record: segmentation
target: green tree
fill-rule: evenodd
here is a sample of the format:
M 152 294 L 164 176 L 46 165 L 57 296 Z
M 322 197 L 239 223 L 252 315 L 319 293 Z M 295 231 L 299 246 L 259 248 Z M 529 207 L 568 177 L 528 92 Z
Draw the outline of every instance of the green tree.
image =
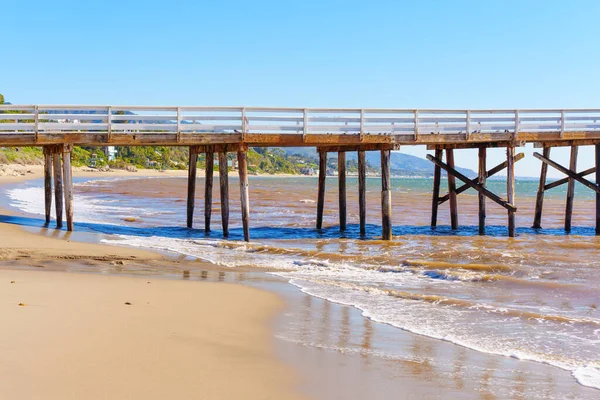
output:
M 0 96 L 0 104 L 4 104 L 4 97 L 1 93 Z

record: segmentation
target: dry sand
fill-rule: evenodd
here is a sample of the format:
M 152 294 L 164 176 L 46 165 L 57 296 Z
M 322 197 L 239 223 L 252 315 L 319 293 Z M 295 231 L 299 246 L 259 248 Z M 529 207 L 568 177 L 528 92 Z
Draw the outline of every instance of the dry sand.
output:
M 48 271 L 43 270 L 47 261 L 74 260 L 81 263 L 93 261 L 107 263 L 116 260 L 141 263 L 175 263 L 158 254 L 134 249 L 70 241 L 67 237 L 47 237 L 28 232 L 15 225 L 0 222 L 0 399 L 19 399 L 289 399 L 300 398 L 293 389 L 296 379 L 294 371 L 275 357 L 269 320 L 282 308 L 282 301 L 273 294 L 239 285 Z M 26 166 L 32 173 L 0 177 L 0 185 L 25 179 L 41 177 L 42 168 Z M 133 173 L 124 171 L 101 173 L 77 171 L 75 176 L 148 176 L 145 171 Z M 21 265 L 43 267 L 38 270 L 14 269 L 16 259 Z M 159 175 L 174 175 L 180 172 L 150 172 Z
M 0 314 L 3 320 L 0 335 L 0 397 L 8 399 L 208 399 L 270 399 L 293 398 L 290 393 L 291 373 L 274 359 L 269 342 L 268 317 L 282 306 L 274 294 L 238 285 L 79 274 L 59 272 L 0 270 Z

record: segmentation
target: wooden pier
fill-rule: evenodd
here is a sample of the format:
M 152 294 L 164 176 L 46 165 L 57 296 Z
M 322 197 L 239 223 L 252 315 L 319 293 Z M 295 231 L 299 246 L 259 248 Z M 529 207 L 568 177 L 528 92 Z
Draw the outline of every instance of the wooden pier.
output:
M 176 107 L 57 105 L 0 105 L 0 146 L 42 146 L 44 151 L 45 224 L 50 225 L 53 190 L 57 229 L 62 227 L 64 210 L 69 232 L 74 228 L 74 214 L 71 157 L 73 146 L 137 146 L 152 145 L 189 147 L 189 164 L 187 206 L 187 227 L 193 228 L 197 162 L 199 153 L 206 155 L 206 171 L 204 228 L 207 233 L 211 229 L 214 162 L 217 153 L 219 170 L 222 230 L 226 238 L 229 233 L 228 153 L 235 153 L 239 167 L 241 214 L 244 240 L 250 240 L 250 203 L 246 152 L 249 147 L 271 147 L 304 146 L 317 148 L 319 156 L 319 175 L 317 193 L 316 228 L 322 230 L 328 153 L 338 153 L 339 221 L 340 232 L 346 230 L 346 152 L 358 152 L 359 216 L 361 237 L 366 231 L 366 151 L 376 151 L 381 153 L 381 210 L 382 240 L 392 239 L 390 165 L 390 152 L 404 146 L 422 145 L 435 152 L 427 156 L 434 170 L 431 225 L 436 228 L 439 205 L 449 202 L 452 229 L 459 229 L 458 195 L 471 187 L 478 192 L 480 234 L 485 234 L 486 200 L 491 200 L 507 210 L 508 236 L 515 237 L 515 164 L 524 154 L 515 154 L 516 148 L 532 142 L 543 151 L 533 155 L 542 161 L 533 227 L 541 229 L 544 191 L 563 184 L 568 184 L 565 214 L 565 231 L 571 229 L 575 181 L 596 192 L 596 234 L 600 231 L 600 109 L 530 110 L 413 110 L 391 109 L 317 109 L 238 107 Z M 455 153 L 463 149 L 479 149 L 478 177 L 470 180 L 455 168 Z M 577 156 L 579 146 L 595 146 L 595 168 L 577 172 Z M 506 200 L 486 188 L 486 179 L 505 169 L 507 173 Z M 568 168 L 550 159 L 551 147 L 571 146 L 571 159 Z M 487 170 L 487 148 L 506 148 L 506 161 Z M 566 175 L 564 179 L 546 184 L 548 165 Z M 440 195 L 442 169 L 448 175 L 448 194 Z M 595 183 L 585 178 L 595 173 Z

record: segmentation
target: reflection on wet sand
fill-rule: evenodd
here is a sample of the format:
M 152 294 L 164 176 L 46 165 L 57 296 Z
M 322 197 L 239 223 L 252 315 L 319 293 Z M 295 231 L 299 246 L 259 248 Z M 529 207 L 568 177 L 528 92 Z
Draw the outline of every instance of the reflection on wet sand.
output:
M 375 399 L 389 398 L 390 390 L 405 394 L 405 398 L 441 398 L 455 398 L 491 400 L 509 398 L 532 399 L 558 399 L 571 398 L 592 399 L 597 397 L 597 391 L 577 384 L 568 372 L 545 365 L 481 353 L 448 343 L 400 331 L 384 324 L 379 324 L 361 316 L 356 309 L 309 296 L 280 285 L 280 291 L 288 300 L 288 311 L 279 323 L 282 336 L 298 345 L 282 344 L 284 357 L 290 357 L 298 364 L 312 370 L 311 379 L 333 380 L 326 385 L 338 387 L 332 393 L 330 388 L 325 396 L 314 388 L 305 388 L 306 392 L 320 394 L 320 398 L 329 398 L 335 394 L 337 398 L 360 398 L 355 389 L 361 387 L 367 397 Z M 322 368 L 315 368 L 312 360 L 318 360 Z M 336 373 L 326 372 L 325 368 L 335 368 Z M 349 386 L 354 388 L 354 392 L 346 391 Z M 330 354 L 331 358 L 324 358 L 324 353 Z

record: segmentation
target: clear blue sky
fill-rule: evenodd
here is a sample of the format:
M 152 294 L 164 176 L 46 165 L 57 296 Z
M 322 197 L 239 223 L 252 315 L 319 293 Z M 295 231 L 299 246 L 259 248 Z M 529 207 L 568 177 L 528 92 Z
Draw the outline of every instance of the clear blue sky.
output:
M 600 108 L 600 1 L 555 1 L 311 1 L 294 2 L 246 1 L 34 1 L 25 2 L 7 1 L 1 7 L 3 38 L 0 65 L 0 90 L 11 103 L 96 104 L 227 105 L 317 107 L 462 108 Z M 538 175 L 539 161 L 529 157 L 518 164 L 517 175 Z M 581 168 L 591 165 L 591 151 L 581 150 Z M 476 167 L 474 153 L 459 158 L 464 166 Z M 490 164 L 502 158 L 501 150 L 491 152 Z M 423 156 L 425 150 L 406 148 L 402 151 Z M 565 151 L 557 157 L 566 163 Z

